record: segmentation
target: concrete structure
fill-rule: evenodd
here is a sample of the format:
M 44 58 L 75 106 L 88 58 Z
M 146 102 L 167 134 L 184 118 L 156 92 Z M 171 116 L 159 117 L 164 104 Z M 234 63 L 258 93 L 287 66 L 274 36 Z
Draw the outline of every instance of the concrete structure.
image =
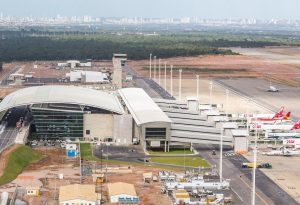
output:
M 122 68 L 114 68 L 112 78 L 112 82 L 116 87 L 120 89 L 121 87 L 122 89 Z
M 81 204 L 96 205 L 101 198 L 101 195 L 96 193 L 95 190 L 96 189 L 95 185 L 94 185 L 93 185 L 71 184 L 73 185 L 62 186 L 60 187 L 59 192 L 59 205 L 64 205 Z
M 127 54 L 113 54 L 113 60 L 112 58 L 114 68 L 122 68 L 125 64 L 127 60 Z
M 108 189 L 109 198 L 111 203 L 114 204 L 114 203 L 123 204 L 138 204 L 138 197 L 137 195 L 133 184 L 123 183 L 124 182 L 119 182 L 117 183 L 110 183 L 107 185 Z
M 74 71 L 70 71 L 72 72 L 66 74 L 66 76 L 70 81 L 71 82 L 91 83 L 108 83 L 110 82 L 108 77 L 106 73 L 90 71 L 85 71 L 78 70 Z
M 58 63 L 57 66 L 60 67 L 71 67 L 69 68 L 73 69 L 77 67 L 89 67 L 93 66 L 91 64 L 91 62 L 81 62 L 77 60 L 70 60 L 64 63 Z
M 144 148 L 149 148 L 154 146 L 164 148 L 166 152 L 169 145 L 171 132 L 170 131 L 172 122 L 169 118 L 157 105 L 146 93 L 143 89 L 137 88 L 126 88 L 118 91 L 123 101 L 126 106 L 128 113 L 132 115 L 134 121 L 133 124 L 133 137 L 139 140 L 142 144 Z
M 249 142 L 248 138 L 249 134 L 248 134 L 247 130 L 242 130 L 236 129 L 238 130 L 232 130 L 232 134 L 234 139 L 233 144 L 234 148 L 234 152 L 237 153 L 243 154 L 248 152 Z

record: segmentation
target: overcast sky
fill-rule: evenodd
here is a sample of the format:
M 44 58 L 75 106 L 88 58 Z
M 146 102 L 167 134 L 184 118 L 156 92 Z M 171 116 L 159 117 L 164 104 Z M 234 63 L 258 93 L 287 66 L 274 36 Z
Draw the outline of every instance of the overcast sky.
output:
M 194 17 L 218 19 L 230 18 L 234 19 L 245 18 L 268 19 L 300 19 L 300 0 L 147 0 L 149 1 L 143 0 L 0 0 L 0 12 L 4 12 L 4 15 L 25 16 L 55 16 L 58 14 L 66 16 L 77 16 L 90 15 L 94 17 Z

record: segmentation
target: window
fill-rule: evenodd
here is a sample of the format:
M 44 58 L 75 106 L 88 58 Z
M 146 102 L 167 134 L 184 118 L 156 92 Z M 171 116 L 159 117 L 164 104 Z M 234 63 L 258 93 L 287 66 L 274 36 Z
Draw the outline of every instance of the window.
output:
M 90 135 L 90 130 L 86 130 L 86 135 Z
M 150 139 L 148 138 L 153 139 L 165 139 L 166 137 L 166 128 L 146 128 L 146 131 L 145 136 L 147 140 L 147 138 Z

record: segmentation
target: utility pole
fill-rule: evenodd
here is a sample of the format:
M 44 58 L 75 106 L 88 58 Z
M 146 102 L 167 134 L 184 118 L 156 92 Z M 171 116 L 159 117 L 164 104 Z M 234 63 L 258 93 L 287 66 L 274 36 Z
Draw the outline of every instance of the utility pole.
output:
M 161 85 L 161 59 L 159 59 L 159 69 L 158 73 L 159 71 L 158 75 L 159 81 L 158 79 L 158 84 Z
M 164 78 L 165 78 L 164 81 L 164 86 L 165 92 L 167 89 L 167 81 L 166 83 L 167 78 L 166 80 L 167 74 L 167 64 L 165 61 L 165 65 Z
M 199 75 L 196 75 L 196 81 L 197 79 L 196 83 L 196 87 L 197 85 L 196 90 L 197 99 L 199 102 Z
M 149 71 L 150 75 L 149 73 L 149 77 L 151 80 L 152 75 L 151 71 L 152 73 L 152 53 L 150 53 L 150 64 Z
M 173 75 L 173 65 L 171 65 L 170 76 L 170 93 L 173 98 L 173 77 L 172 79 Z
M 156 81 L 156 56 L 154 56 L 154 81 Z

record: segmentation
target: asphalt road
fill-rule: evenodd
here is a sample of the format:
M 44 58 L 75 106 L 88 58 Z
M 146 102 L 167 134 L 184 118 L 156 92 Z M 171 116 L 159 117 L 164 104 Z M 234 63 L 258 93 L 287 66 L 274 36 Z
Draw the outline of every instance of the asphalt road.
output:
M 174 99 L 176 99 L 173 97 L 166 91 L 154 81 L 151 79 L 143 77 L 139 77 L 137 73 L 131 68 L 127 65 L 125 65 L 124 70 L 129 74 L 133 76 L 133 81 L 134 79 L 138 86 L 138 87 L 143 88 L 147 93 L 150 97 L 155 98 Z
M 27 111 L 25 109 L 17 108 L 13 108 L 15 109 L 12 109 L 3 117 L 3 121 L 1 122 L 0 131 L 0 152 L 9 145 L 13 144 L 16 138 L 18 131 L 16 128 L 16 124 L 18 120 L 19 122 L 20 117 L 24 117 L 25 116 Z

